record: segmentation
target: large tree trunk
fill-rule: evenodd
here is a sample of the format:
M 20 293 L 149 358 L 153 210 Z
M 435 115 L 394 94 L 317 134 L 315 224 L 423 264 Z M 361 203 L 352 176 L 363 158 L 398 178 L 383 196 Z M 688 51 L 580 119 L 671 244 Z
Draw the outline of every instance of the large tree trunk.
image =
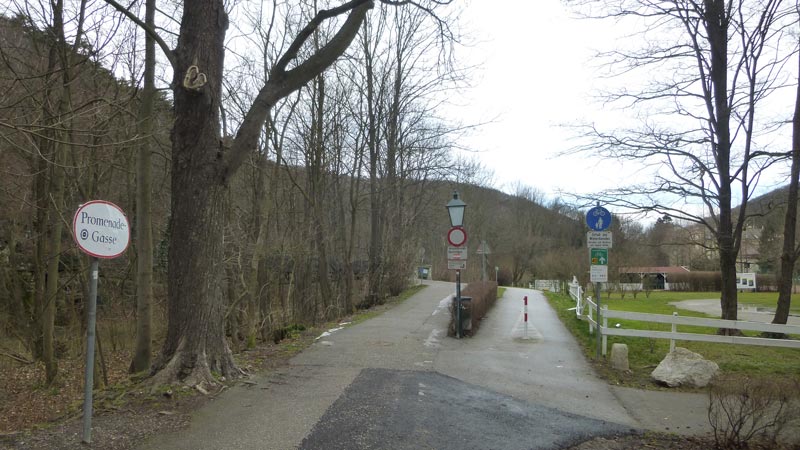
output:
M 787 206 L 784 225 L 784 236 L 778 284 L 778 302 L 776 312 L 772 324 L 787 324 L 790 310 L 794 268 L 798 257 L 798 251 L 796 247 L 796 235 L 798 200 L 798 184 L 800 184 L 800 82 L 797 88 L 795 109 L 793 120 L 792 158 L 790 174 L 790 181 L 787 198 Z M 797 79 L 800 81 L 800 72 Z M 800 56 L 798 62 L 800 66 Z
M 225 215 L 226 188 L 218 174 L 222 148 L 219 132 L 219 107 L 224 54 L 223 43 L 228 20 L 221 0 L 200 2 L 185 2 L 179 41 L 175 54 L 174 107 L 176 118 L 172 132 L 172 184 L 168 278 L 170 282 L 167 336 L 160 356 L 154 367 L 156 384 L 180 380 L 187 384 L 214 383 L 212 372 L 229 377 L 237 372 L 230 350 L 225 339 L 222 287 L 223 259 L 223 234 Z
M 152 181 L 151 152 L 150 143 L 153 130 L 153 114 L 155 95 L 155 43 L 151 36 L 145 35 L 145 58 L 144 85 L 138 117 L 138 132 L 140 141 L 137 155 L 136 218 L 137 280 L 136 284 L 137 306 L 136 331 L 136 346 L 129 370 L 132 373 L 148 370 L 151 364 L 152 343 L 152 290 L 153 252 L 151 190 Z M 154 27 L 155 0 L 146 0 L 146 25 Z
M 717 165 L 719 180 L 719 204 L 717 239 L 720 256 L 720 266 L 722 282 L 721 309 L 723 319 L 737 320 L 737 311 L 736 269 L 735 263 L 738 252 L 738 240 L 735 235 L 741 236 L 742 223 L 737 223 L 735 232 L 731 208 L 732 198 L 730 167 L 731 138 L 730 133 L 730 109 L 728 105 L 728 48 L 728 19 L 724 0 L 706 0 L 705 5 L 705 24 L 708 34 L 711 58 L 710 88 L 713 99 L 712 114 L 716 128 L 713 130 L 715 139 L 711 146 Z

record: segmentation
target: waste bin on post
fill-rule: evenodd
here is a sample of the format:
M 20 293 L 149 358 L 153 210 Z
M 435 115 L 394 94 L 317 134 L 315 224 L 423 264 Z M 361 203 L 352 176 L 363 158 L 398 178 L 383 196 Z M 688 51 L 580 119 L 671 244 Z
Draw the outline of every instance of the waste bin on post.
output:
M 466 296 L 461 296 L 461 300 L 460 305 L 461 313 L 460 317 L 461 321 L 460 326 L 461 334 L 463 337 L 463 331 L 467 330 L 471 331 L 471 309 L 470 305 L 464 305 L 472 301 L 472 297 Z
M 421 279 L 425 280 L 429 279 L 430 276 L 431 266 L 419 266 L 418 269 L 418 278 Z

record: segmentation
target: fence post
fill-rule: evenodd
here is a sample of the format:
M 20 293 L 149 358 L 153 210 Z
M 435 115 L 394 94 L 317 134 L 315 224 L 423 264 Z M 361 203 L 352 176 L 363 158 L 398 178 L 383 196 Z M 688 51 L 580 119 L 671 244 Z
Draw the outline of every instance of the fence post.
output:
M 607 314 L 608 308 L 607 304 L 602 306 L 603 326 L 603 330 L 608 330 L 608 321 Z M 604 331 L 602 334 L 602 355 L 606 357 L 607 351 L 607 339 L 608 339 L 607 335 Z
M 670 352 L 673 352 L 675 348 L 675 341 L 674 339 L 670 339 Z M 677 331 L 677 325 L 674 321 L 671 325 L 671 329 L 672 333 L 676 333 Z M 673 312 L 673 317 L 677 317 L 678 316 L 678 312 Z
M 592 322 L 593 316 L 592 309 L 594 308 L 588 307 L 588 314 L 589 332 L 591 335 L 594 331 L 593 323 Z M 590 296 L 586 298 L 588 299 L 587 300 L 591 302 L 592 301 L 592 297 Z

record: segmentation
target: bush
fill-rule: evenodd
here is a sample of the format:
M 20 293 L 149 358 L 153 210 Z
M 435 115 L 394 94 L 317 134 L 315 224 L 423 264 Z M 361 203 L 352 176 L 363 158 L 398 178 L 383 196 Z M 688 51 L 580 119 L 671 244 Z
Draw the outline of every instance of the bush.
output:
M 756 274 L 756 291 L 761 292 L 778 292 L 777 277 L 773 274 Z
M 670 290 L 676 291 L 693 292 L 720 292 L 722 287 L 721 276 L 720 272 L 689 272 L 685 273 L 668 275 L 668 281 L 670 285 Z
M 471 321 L 471 330 L 464 330 L 464 335 L 474 335 L 479 327 L 480 321 L 494 304 L 497 298 L 497 283 L 490 281 L 471 282 L 462 292 L 462 297 L 468 296 L 473 299 L 469 302 L 463 302 L 464 309 L 470 315 Z M 454 300 L 450 305 L 450 321 L 448 329 L 448 336 L 455 336 L 455 317 Z
M 800 411 L 800 378 L 781 378 L 757 379 L 727 376 L 716 379 L 709 391 L 708 419 L 713 432 L 716 448 L 721 449 L 778 448 L 784 431 L 791 422 L 797 422 Z M 793 430 L 795 434 L 799 431 Z
M 496 281 L 498 286 L 511 286 L 513 283 L 513 278 L 511 270 L 506 268 L 500 268 L 497 274 L 497 279 Z

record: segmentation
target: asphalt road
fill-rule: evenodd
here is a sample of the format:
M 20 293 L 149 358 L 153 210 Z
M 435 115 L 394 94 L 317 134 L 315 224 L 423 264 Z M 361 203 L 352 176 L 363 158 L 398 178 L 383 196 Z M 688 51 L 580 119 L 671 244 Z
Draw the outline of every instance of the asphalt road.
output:
M 660 429 L 662 416 L 676 415 L 668 405 L 676 399 L 671 397 L 651 416 L 647 395 L 633 389 L 623 395 L 595 377 L 576 344 L 538 291 L 510 288 L 485 319 L 477 336 L 458 340 L 446 337 L 447 302 L 454 289 L 453 283 L 427 282 L 428 287 L 402 304 L 377 317 L 330 333 L 293 359 L 288 367 L 229 390 L 197 412 L 189 428 L 173 434 L 154 436 L 142 444 L 139 449 L 399 449 L 560 449 L 593 437 L 629 433 L 642 427 Z M 529 318 L 527 333 L 522 319 L 522 298 L 529 296 Z

